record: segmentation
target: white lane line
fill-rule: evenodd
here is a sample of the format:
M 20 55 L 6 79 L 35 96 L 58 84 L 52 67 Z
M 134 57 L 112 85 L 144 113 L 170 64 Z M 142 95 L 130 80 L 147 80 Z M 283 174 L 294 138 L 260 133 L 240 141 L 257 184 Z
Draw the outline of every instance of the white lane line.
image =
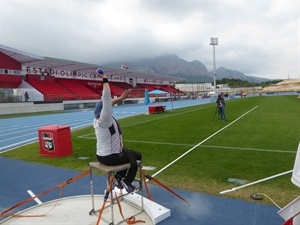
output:
M 152 175 L 153 177 L 157 175 L 163 171 L 176 162 L 180 159 L 182 158 L 196 148 L 203 143 L 211 138 L 236 122 L 249 113 L 256 109 L 259 106 L 256 106 L 239 117 L 235 120 L 230 123 L 216 132 L 205 139 L 193 147 L 176 159 L 174 160 L 170 163 L 154 174 Z
M 37 203 L 39 205 L 43 204 L 42 203 L 31 190 L 27 190 L 28 194 L 33 198 L 34 198 L 34 199 Z
M 9 140 L 19 139 L 20 137 L 24 137 L 29 136 L 36 135 L 37 132 L 31 132 L 33 133 L 29 133 L 22 135 L 16 136 L 10 137 L 12 138 L 8 138 L 1 140 L 0 139 L 0 144 L 2 142 L 11 141 Z
M 21 147 L 27 144 L 29 144 L 34 142 L 39 138 L 31 138 L 33 139 L 24 140 L 26 141 L 17 142 L 13 144 L 2 147 L 0 147 L 0 154 L 14 149 L 15 148 Z

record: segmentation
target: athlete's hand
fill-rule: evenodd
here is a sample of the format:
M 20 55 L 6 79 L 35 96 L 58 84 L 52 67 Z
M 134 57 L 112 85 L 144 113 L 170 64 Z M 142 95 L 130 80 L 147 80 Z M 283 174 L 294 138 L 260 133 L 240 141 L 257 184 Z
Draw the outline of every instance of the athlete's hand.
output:
M 101 78 L 104 79 L 104 78 L 108 78 L 109 77 L 105 74 L 101 74 L 97 72 L 96 71 L 96 75 Z
M 124 99 L 123 100 L 127 98 L 131 92 L 131 89 L 126 89 L 122 94 L 120 97 L 122 98 L 120 99 Z

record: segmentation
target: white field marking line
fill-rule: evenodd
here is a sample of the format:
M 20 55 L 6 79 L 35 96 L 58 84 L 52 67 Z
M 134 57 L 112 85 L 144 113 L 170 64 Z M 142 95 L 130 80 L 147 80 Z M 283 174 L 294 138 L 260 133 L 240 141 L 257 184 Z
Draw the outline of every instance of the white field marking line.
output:
M 157 175 L 163 171 L 176 162 L 180 159 L 182 158 L 196 148 L 203 143 L 211 138 L 236 122 L 249 113 L 256 109 L 259 106 L 256 106 L 239 117 L 224 127 L 219 130 L 202 141 L 193 147 L 176 159 L 174 160 L 170 163 L 158 171 L 154 174 L 151 176 L 153 177 Z
M 276 150 L 262 149 L 250 148 L 234 147 L 216 146 L 204 145 L 199 146 L 197 147 L 206 148 L 216 148 L 234 150 L 252 151 L 270 152 L 283 153 L 288 153 L 295 154 L 298 152 L 294 151 Z M 145 141 L 135 140 L 122 140 L 125 142 L 130 142 L 143 143 L 150 144 L 165 145 L 182 146 L 195 146 L 191 144 L 183 144 L 177 143 L 177 144 L 165 142 L 166 143 L 160 142 Z
M 197 147 L 206 148 L 212 148 L 227 149 L 231 150 L 248 151 L 266 152 L 283 153 L 295 154 L 298 152 L 294 151 L 279 150 L 271 149 L 264 149 L 250 148 L 234 147 L 216 146 L 202 145 Z M 123 142 L 133 142 L 138 143 L 153 144 L 162 145 L 181 146 L 193 146 L 195 145 L 189 144 L 172 143 L 164 142 L 159 142 L 147 141 L 135 140 L 131 140 L 125 139 L 127 140 L 123 140 Z M 78 136 L 78 138 L 89 139 L 96 139 L 96 138 L 93 133 L 91 134 L 89 134 Z M 88 137 L 86 136 L 90 136 L 93 135 L 93 137 Z
M 281 176 L 292 172 L 294 170 L 291 170 L 281 173 L 265 178 L 249 183 L 241 186 L 230 189 L 220 192 L 220 194 L 222 194 L 230 192 L 246 187 L 259 183 L 275 178 Z
M 210 106 L 206 107 L 204 107 L 200 109 L 196 109 L 187 111 L 184 111 L 180 113 L 175 113 L 171 115 L 168 115 L 166 116 L 153 119 L 140 122 L 127 125 L 121 127 L 127 127 L 141 124 L 154 121 L 163 119 L 175 116 L 178 116 L 179 115 L 188 113 L 201 110 L 204 109 L 212 107 Z
M 77 136 L 78 138 L 87 139 L 94 139 L 92 140 L 96 139 L 95 135 L 96 134 L 93 133 L 89 134 L 81 135 Z
M 252 151 L 269 152 L 284 153 L 288 153 L 295 154 L 298 152 L 294 151 L 287 151 L 283 150 L 265 149 L 249 148 L 233 147 L 217 146 L 213 146 L 203 145 L 199 147 L 217 148 L 225 149 L 236 150 Z
M 42 203 L 39 198 L 37 198 L 35 194 L 30 190 L 27 190 L 28 194 L 33 198 L 34 198 L 34 199 L 37 203 L 39 205 L 43 204 Z
M 171 117 L 179 115 L 184 114 L 195 111 L 199 111 L 199 109 L 195 109 L 195 110 L 184 111 L 184 112 L 174 114 L 163 117 L 161 117 L 149 120 L 136 123 L 130 124 L 123 126 L 122 127 L 122 128 L 127 127 L 133 126 L 145 123 L 154 121 L 164 119 L 170 117 Z M 91 134 L 88 134 L 77 136 L 79 138 L 92 139 L 96 139 L 95 134 L 93 133 L 89 133 Z M 200 110 L 212 107 L 213 106 L 208 106 L 210 107 L 204 107 L 200 109 Z M 89 138 L 86 136 L 93 136 L 93 138 Z M 126 116 L 125 118 L 127 118 Z

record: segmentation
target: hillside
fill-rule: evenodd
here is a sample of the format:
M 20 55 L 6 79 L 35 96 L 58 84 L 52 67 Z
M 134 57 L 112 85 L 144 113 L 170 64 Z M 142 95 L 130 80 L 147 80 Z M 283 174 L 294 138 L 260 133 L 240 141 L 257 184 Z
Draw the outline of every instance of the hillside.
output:
M 285 80 L 276 84 L 266 87 L 263 90 L 263 92 L 285 92 L 296 91 L 300 91 L 300 79 L 288 79 L 290 80 Z

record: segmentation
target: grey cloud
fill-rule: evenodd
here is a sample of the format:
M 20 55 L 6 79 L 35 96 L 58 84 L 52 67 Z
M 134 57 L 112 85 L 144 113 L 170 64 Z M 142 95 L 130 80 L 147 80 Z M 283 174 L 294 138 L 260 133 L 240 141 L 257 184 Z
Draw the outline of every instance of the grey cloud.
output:
M 255 76 L 269 76 L 269 78 L 284 78 L 290 73 L 290 77 L 299 78 L 299 66 L 297 60 L 300 55 L 297 51 L 299 35 L 298 5 L 297 1 L 216 1 L 198 1 L 180 0 L 176 1 L 166 0 L 155 1 L 137 1 L 129 2 L 107 1 L 40 1 L 22 2 L 6 1 L 2 3 L 1 30 L 1 44 L 35 54 L 93 63 L 107 63 L 117 61 L 129 62 L 139 58 L 154 57 L 166 54 L 176 54 L 187 61 L 198 60 L 204 63 L 210 71 L 212 67 L 212 48 L 209 44 L 210 37 L 219 37 L 219 44 L 216 48 L 217 67 L 221 66 Z

